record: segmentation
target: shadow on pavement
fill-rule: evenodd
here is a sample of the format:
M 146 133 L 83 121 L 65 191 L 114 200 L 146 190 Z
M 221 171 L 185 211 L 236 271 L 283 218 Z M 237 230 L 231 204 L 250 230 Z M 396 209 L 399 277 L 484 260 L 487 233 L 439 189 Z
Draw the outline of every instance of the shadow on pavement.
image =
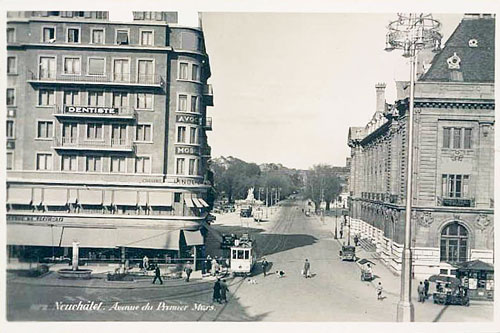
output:
M 259 248 L 258 249 L 259 256 L 263 256 L 270 255 L 281 252 L 293 249 L 311 245 L 317 242 L 319 240 L 315 237 L 310 235 L 302 234 L 260 234 L 256 236 L 256 243 Z

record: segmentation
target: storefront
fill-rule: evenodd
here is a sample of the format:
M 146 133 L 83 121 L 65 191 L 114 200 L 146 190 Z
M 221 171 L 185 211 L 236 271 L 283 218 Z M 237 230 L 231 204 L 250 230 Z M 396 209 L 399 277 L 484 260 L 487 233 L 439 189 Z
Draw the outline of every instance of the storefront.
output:
M 465 287 L 468 288 L 470 299 L 483 300 L 494 300 L 494 268 L 492 265 L 479 260 L 475 260 L 473 261 L 469 261 L 459 265 L 457 268 L 456 273 L 457 278 L 461 279 Z

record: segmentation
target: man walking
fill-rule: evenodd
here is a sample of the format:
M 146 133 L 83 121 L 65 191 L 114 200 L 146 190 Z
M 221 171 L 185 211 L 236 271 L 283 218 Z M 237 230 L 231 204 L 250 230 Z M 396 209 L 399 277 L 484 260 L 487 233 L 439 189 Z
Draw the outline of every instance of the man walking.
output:
M 303 274 L 305 278 L 309 278 L 311 277 L 310 270 L 310 261 L 309 263 L 308 259 L 305 259 L 303 271 Z
M 221 303 L 221 285 L 220 280 L 218 277 L 214 285 L 213 290 L 213 302 L 216 302 Z
M 186 274 L 186 282 L 189 282 L 190 276 L 192 272 L 193 271 L 191 266 L 189 261 L 188 263 L 187 261 L 187 265 L 186 263 L 184 270 Z
M 146 274 L 149 264 L 149 258 L 146 256 L 144 256 L 142 261 L 143 265 L 144 274 L 145 272 Z
M 220 282 L 220 292 L 221 302 L 227 303 L 227 295 L 228 287 L 225 279 Z
M 428 296 L 429 286 L 429 282 L 426 278 L 424 281 L 424 291 L 425 297 L 427 300 Z
M 419 298 L 419 302 L 425 302 L 425 288 L 422 282 L 420 282 L 417 289 L 418 294 Z
M 206 272 L 209 273 L 211 272 L 211 265 L 212 265 L 211 263 L 212 259 L 210 255 L 208 255 L 206 259 Z
M 379 282 L 376 288 L 377 294 L 377 300 L 382 300 L 383 298 L 382 294 L 383 288 L 381 282 Z
M 155 276 L 152 283 L 155 284 L 156 280 L 158 279 L 161 285 L 163 284 L 163 281 L 162 281 L 160 269 L 158 263 L 155 267 Z
M 266 258 L 263 258 L 262 263 L 261 262 L 264 277 L 266 277 L 267 271 L 267 267 L 268 269 L 269 264 Z

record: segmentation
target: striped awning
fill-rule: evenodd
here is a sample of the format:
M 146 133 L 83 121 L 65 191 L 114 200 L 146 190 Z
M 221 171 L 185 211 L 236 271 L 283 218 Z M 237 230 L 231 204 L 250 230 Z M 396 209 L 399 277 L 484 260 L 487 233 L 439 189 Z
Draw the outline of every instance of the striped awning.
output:
M 201 202 L 200 202 L 198 198 L 192 198 L 192 200 L 194 204 L 196 207 L 197 208 L 202 208 L 204 207 Z
M 32 201 L 32 189 L 30 188 L 14 188 L 10 187 L 7 191 L 7 203 L 9 204 L 24 205 L 30 205 Z
M 83 205 L 102 205 L 103 201 L 103 192 L 100 190 L 79 190 L 78 202 Z
M 137 192 L 135 191 L 115 191 L 114 194 L 114 199 L 113 201 L 114 205 L 121 206 L 136 206 L 138 202 L 137 199 Z
M 47 226 L 40 226 L 20 224 L 7 224 L 7 244 L 10 245 L 39 246 L 59 246 L 63 227 Z
M 48 206 L 63 206 L 67 205 L 68 201 L 68 190 L 66 189 L 61 188 L 57 189 L 44 189 L 43 200 L 43 205 Z
M 184 201 L 187 206 L 187 207 L 191 208 L 195 207 L 195 205 L 192 200 L 192 198 L 184 198 Z
M 173 203 L 173 193 L 171 192 L 149 192 L 149 206 L 153 207 L 157 206 L 161 207 L 162 206 L 171 207 Z
M 204 199 L 200 198 L 198 198 L 198 201 L 205 207 L 209 207 L 209 206 Z

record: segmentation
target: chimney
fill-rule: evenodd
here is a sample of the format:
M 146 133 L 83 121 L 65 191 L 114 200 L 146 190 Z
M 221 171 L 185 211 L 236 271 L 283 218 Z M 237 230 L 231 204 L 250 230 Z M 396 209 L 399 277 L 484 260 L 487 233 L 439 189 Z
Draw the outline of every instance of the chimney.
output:
M 386 103 L 385 98 L 385 92 L 386 84 L 384 83 L 379 83 L 375 85 L 376 91 L 376 111 L 379 112 L 384 112 Z

